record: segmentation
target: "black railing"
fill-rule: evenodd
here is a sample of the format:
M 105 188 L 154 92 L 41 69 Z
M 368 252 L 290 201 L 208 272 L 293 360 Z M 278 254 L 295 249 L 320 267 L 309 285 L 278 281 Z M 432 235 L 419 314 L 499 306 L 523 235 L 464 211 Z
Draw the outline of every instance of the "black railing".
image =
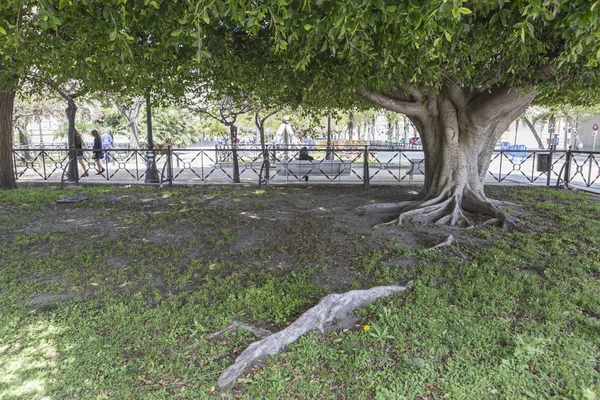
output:
M 314 160 L 299 161 L 300 149 L 296 147 L 268 146 L 264 153 L 259 146 L 237 146 L 240 183 L 287 184 L 312 182 L 319 183 L 352 184 L 421 184 L 424 172 L 424 152 L 419 148 L 397 146 L 308 146 L 308 153 Z M 551 185 L 561 184 L 600 190 L 600 152 L 518 150 L 497 150 L 492 155 L 486 182 L 506 182 L 528 184 Z M 184 149 L 153 149 L 161 183 L 233 183 L 233 150 L 227 146 L 216 146 L 212 148 Z M 104 152 L 102 162 L 104 173 L 97 176 L 92 149 L 83 150 L 85 166 L 89 176 L 81 181 L 144 182 L 147 174 L 147 149 L 124 149 L 116 148 Z M 15 148 L 13 154 L 17 181 L 59 181 L 64 178 L 69 161 L 69 154 L 65 149 Z M 79 177 L 84 173 L 79 165 Z

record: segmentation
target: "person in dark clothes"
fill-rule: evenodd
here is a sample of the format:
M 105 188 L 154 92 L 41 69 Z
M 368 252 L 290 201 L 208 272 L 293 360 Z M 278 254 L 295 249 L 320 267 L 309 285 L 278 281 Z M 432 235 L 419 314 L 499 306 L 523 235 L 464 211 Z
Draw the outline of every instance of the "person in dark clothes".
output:
M 85 164 L 83 160 L 83 140 L 81 134 L 77 131 L 75 131 L 74 136 L 74 140 L 73 144 L 76 151 L 76 157 L 84 172 L 81 176 L 82 178 L 88 176 L 88 173 Z
M 298 159 L 301 160 L 306 160 L 310 161 L 314 160 L 314 158 L 308 154 L 308 150 L 307 147 L 302 147 L 299 153 L 299 155 Z
M 99 133 L 96 129 L 92 129 L 91 133 L 94 138 L 93 150 L 93 157 L 95 161 L 97 170 L 98 170 L 97 175 L 103 174 L 104 170 L 101 164 L 102 154 L 103 153 L 102 148 L 102 141 Z

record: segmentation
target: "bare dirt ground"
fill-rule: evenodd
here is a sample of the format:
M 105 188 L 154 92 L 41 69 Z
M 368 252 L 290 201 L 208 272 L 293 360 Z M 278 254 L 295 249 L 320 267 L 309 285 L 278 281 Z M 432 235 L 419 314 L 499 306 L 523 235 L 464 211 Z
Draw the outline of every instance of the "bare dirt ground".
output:
M 461 257 L 460 247 L 485 246 L 485 240 L 463 229 L 445 226 L 417 225 L 409 221 L 400 226 L 373 227 L 393 219 L 356 211 L 357 207 L 369 204 L 410 200 L 420 187 L 375 187 L 367 191 L 361 188 L 333 186 L 270 187 L 262 191 L 253 186 L 212 186 L 165 190 L 142 188 L 97 188 L 81 191 L 71 189 L 58 193 L 59 199 L 87 199 L 72 203 L 50 203 L 40 211 L 16 213 L 7 207 L 0 207 L 0 216 L 18 219 L 18 228 L 2 232 L 2 240 L 8 242 L 21 234 L 48 237 L 41 244 L 37 239 L 30 245 L 29 254 L 44 255 L 65 248 L 90 247 L 99 254 L 97 263 L 103 268 L 117 271 L 139 262 L 134 250 L 139 247 L 141 256 L 150 264 L 167 263 L 183 274 L 194 260 L 203 259 L 229 265 L 222 273 L 227 274 L 242 266 L 257 269 L 277 270 L 283 273 L 306 268 L 321 268 L 322 272 L 315 275 L 316 283 L 327 292 L 338 292 L 377 283 L 368 267 L 370 255 L 402 272 L 401 276 L 410 279 L 411 254 L 416 250 L 430 248 L 452 234 L 458 241 L 448 249 L 450 256 Z M 154 286 L 160 290 L 171 290 L 166 277 L 154 273 Z M 503 198 L 508 188 L 494 187 L 489 190 L 494 198 Z M 519 206 L 510 212 L 517 217 L 527 214 Z M 474 214 L 473 223 L 479 227 L 486 219 Z M 50 282 L 59 278 L 55 276 L 35 277 Z M 49 299 L 37 297 L 33 303 L 45 303 Z

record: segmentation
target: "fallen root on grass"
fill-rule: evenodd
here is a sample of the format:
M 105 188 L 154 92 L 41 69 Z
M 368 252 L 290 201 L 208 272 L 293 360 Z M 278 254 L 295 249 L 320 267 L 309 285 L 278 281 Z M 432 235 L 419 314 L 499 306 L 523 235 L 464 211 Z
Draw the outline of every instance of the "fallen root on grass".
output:
M 340 327 L 339 321 L 343 321 L 348 318 L 350 313 L 356 309 L 371 303 L 380 298 L 389 296 L 406 290 L 413 281 L 409 281 L 405 286 L 380 286 L 365 290 L 355 290 L 340 294 L 331 294 L 325 297 L 315 306 L 304 313 L 294 322 L 286 328 L 259 341 L 253 343 L 243 352 L 238 356 L 233 364 L 223 371 L 218 380 L 219 387 L 223 388 L 229 385 L 243 373 L 245 369 L 251 365 L 258 359 L 262 359 L 268 356 L 277 354 L 289 344 L 294 342 L 303 335 L 317 329 L 322 333 L 334 327 Z

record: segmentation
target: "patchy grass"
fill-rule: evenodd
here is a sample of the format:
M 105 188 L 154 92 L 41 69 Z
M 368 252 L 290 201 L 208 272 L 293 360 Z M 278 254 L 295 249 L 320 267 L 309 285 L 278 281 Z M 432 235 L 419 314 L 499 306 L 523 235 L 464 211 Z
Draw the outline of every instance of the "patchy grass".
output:
M 584 193 L 535 188 L 491 188 L 492 196 L 523 205 L 511 207 L 521 220 L 524 230 L 506 234 L 493 227 L 453 232 L 459 244 L 433 251 L 422 250 L 446 235 L 426 227 L 369 228 L 379 221 L 350 211 L 372 198 L 390 201 L 404 189 L 374 188 L 370 195 L 355 188 L 251 188 L 223 186 L 186 189 L 123 188 L 109 187 L 61 190 L 37 188 L 0 192 L 0 399 L 41 398 L 322 398 L 326 399 L 529 398 L 596 399 L 600 393 L 600 199 Z M 206 336 L 238 320 L 275 331 L 286 326 L 326 294 L 381 284 L 401 284 L 412 278 L 415 282 L 410 291 L 359 310 L 361 324 L 343 331 L 303 337 L 285 352 L 250 370 L 227 392 L 216 389 L 216 378 L 254 339 L 246 330 L 232 331 L 210 342 Z M 65 197 L 90 199 L 79 203 L 56 204 Z

